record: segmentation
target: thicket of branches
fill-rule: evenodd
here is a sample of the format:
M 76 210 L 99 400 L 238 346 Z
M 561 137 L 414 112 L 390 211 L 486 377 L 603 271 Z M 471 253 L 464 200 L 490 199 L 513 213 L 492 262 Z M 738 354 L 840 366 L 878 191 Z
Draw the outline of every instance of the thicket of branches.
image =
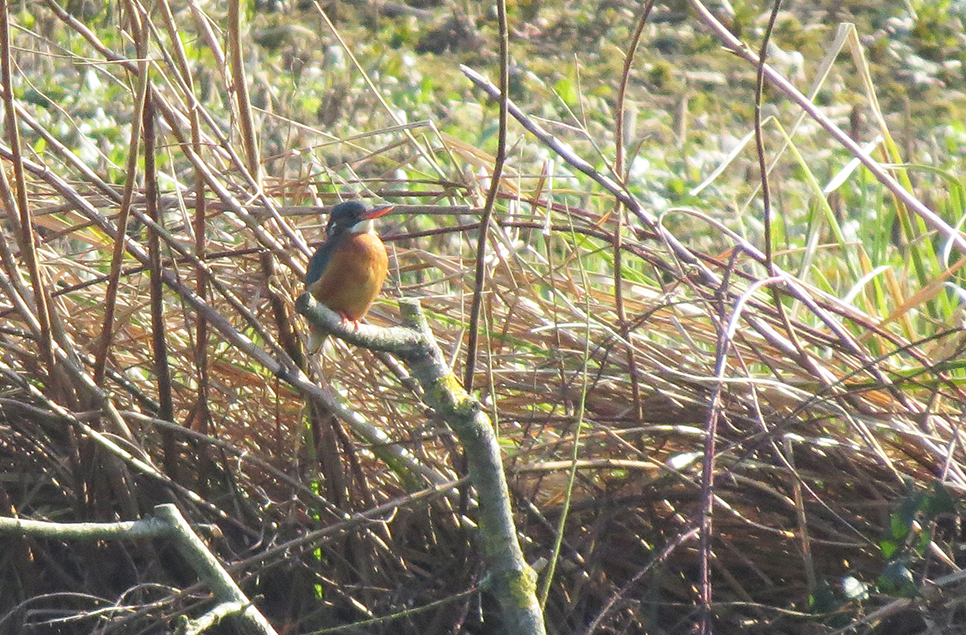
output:
M 956 218 L 929 217 L 901 169 L 884 186 L 866 168 L 842 167 L 842 183 L 870 194 L 875 212 L 898 220 L 881 245 L 847 237 L 834 199 L 803 172 L 827 147 L 849 154 L 812 114 L 790 126 L 801 110 L 773 79 L 764 82 L 793 116 L 762 128 L 720 164 L 760 187 L 759 157 L 773 176 L 738 219 L 696 202 L 658 209 L 632 162 L 647 142 L 626 148 L 627 103 L 638 98 L 639 44 L 661 34 L 642 6 L 626 6 L 627 37 L 615 43 L 627 64 L 612 68 L 609 108 L 549 122 L 522 101 L 506 123 L 505 155 L 444 132 L 443 120 L 407 121 L 379 60 L 359 61 L 337 37 L 343 25 L 312 14 L 311 59 L 320 65 L 318 122 L 291 120 L 241 16 L 198 4 L 120 2 L 89 19 L 48 0 L 20 13 L 7 6 L 3 48 L 4 120 L 0 297 L 0 500 L 4 515 L 61 521 L 133 519 L 174 501 L 278 631 L 305 632 L 372 620 L 358 632 L 494 633 L 499 619 L 487 595 L 460 449 L 422 402 L 419 388 L 394 358 L 336 344 L 324 360 L 305 357 L 305 325 L 294 310 L 308 256 L 322 237 L 322 208 L 350 196 L 377 198 L 398 205 L 380 226 L 392 258 L 390 280 L 368 320 L 383 326 L 398 322 L 395 298 L 420 297 L 443 349 L 461 376 L 473 351 L 472 379 L 498 429 L 526 556 L 541 567 L 549 633 L 688 632 L 697 623 L 728 633 L 827 631 L 850 624 L 859 632 L 920 632 L 928 623 L 960 624 L 960 538 L 953 500 L 964 487 L 962 328 L 955 291 L 963 250 Z M 154 632 L 180 615 L 199 615 L 212 601 L 167 543 L 81 545 L 29 538 L 3 541 L 0 571 L 0 632 Z M 446 121 L 498 121 L 499 102 L 464 77 Z M 758 41 L 728 62 L 755 99 Z M 886 163 L 902 163 L 884 116 L 871 104 Z M 689 21 L 730 47 L 695 0 Z M 785 217 L 788 201 L 810 201 L 815 217 Z M 100 110 L 69 94 L 82 88 L 103 98 Z M 795 133 L 821 139 L 804 157 Z M 949 187 L 942 210 L 956 212 L 957 189 Z M 470 328 L 474 297 L 480 298 L 479 326 Z M 499 86 L 500 64 L 485 72 Z

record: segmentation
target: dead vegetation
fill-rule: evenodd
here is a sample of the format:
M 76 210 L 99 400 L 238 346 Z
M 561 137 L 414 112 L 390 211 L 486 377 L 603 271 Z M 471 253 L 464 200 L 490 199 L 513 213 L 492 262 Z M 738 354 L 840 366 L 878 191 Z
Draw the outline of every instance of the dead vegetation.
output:
M 127 1 L 112 19 L 122 30 L 109 44 L 50 0 L 13 33 L 14 91 L 6 93 L 7 119 L 21 129 L 20 146 L 4 141 L 0 389 L 0 498 L 4 514 L 61 521 L 134 519 L 163 502 L 175 502 L 280 632 L 308 632 L 366 621 L 355 632 L 496 633 L 498 617 L 479 585 L 485 580 L 474 533 L 472 492 L 462 487 L 463 460 L 453 438 L 421 404 L 419 390 L 392 358 L 338 345 L 320 362 L 303 356 L 305 326 L 293 311 L 308 255 L 321 236 L 320 207 L 357 194 L 397 203 L 398 213 L 380 223 L 392 257 L 390 280 L 368 321 L 388 326 L 397 320 L 395 297 L 419 297 L 459 375 L 466 355 L 468 313 L 474 292 L 484 293 L 475 384 L 498 427 L 525 549 L 531 563 L 557 559 L 547 594 L 547 630 L 557 633 L 685 633 L 701 620 L 703 597 L 719 633 L 819 633 L 852 624 L 855 632 L 925 633 L 926 624 L 961 624 L 960 527 L 952 509 L 924 505 L 964 488 L 962 316 L 935 314 L 925 293 L 897 292 L 910 303 L 881 314 L 760 259 L 758 246 L 695 209 L 635 216 L 561 158 L 540 161 L 531 147 L 505 164 L 481 280 L 473 279 L 479 214 L 495 159 L 490 153 L 439 131 L 433 121 L 393 123 L 372 93 L 347 106 L 373 120 L 363 134 L 337 134 L 294 123 L 233 91 L 245 73 L 205 30 L 229 27 L 193 3 L 177 11 L 165 1 L 149 16 Z M 0 632 L 149 633 L 204 610 L 210 600 L 167 544 L 79 546 L 29 538 L 4 542 L 0 582 Z M 23 98 L 44 67 L 84 63 L 109 73 L 126 119 L 107 148 L 73 111 L 74 129 L 60 130 L 49 106 Z M 915 602 L 873 587 L 892 565 L 922 593 Z M 183 31 L 214 60 L 207 66 L 171 45 Z M 882 544 L 907 519 L 896 553 L 886 556 Z M 933 279 L 938 286 L 955 274 L 955 263 Z M 871 585 L 850 596 L 842 581 Z

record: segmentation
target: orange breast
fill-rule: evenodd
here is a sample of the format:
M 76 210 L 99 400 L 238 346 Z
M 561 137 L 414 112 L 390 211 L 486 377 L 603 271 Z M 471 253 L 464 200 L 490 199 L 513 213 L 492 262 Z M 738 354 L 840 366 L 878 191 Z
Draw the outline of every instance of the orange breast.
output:
M 358 321 L 364 316 L 381 290 L 388 271 L 388 258 L 384 245 L 377 235 L 370 233 L 346 235 L 333 254 L 319 279 L 308 288 L 318 301 L 352 321 Z

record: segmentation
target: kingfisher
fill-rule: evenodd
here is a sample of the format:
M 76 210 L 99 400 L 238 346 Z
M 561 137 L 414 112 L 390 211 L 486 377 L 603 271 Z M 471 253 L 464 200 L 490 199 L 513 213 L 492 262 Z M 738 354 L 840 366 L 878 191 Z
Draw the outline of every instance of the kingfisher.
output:
M 352 200 L 340 203 L 332 208 L 326 228 L 327 238 L 310 260 L 305 280 L 306 289 L 321 303 L 342 316 L 343 321 L 357 324 L 366 314 L 381 290 L 388 271 L 388 257 L 384 244 L 375 231 L 373 220 L 393 210 L 393 205 L 380 205 L 373 207 L 361 201 Z M 315 327 L 310 325 L 308 349 L 311 354 L 317 352 L 327 336 Z

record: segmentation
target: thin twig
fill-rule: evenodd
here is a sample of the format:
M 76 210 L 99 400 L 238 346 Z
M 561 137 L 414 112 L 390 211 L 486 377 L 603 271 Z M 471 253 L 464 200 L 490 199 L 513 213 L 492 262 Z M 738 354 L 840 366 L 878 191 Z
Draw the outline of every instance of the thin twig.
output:
M 774 266 L 772 250 L 772 222 L 771 195 L 768 179 L 768 169 L 765 155 L 761 113 L 764 81 L 764 71 L 770 39 L 782 0 L 776 0 L 773 5 L 771 14 L 761 44 L 757 69 L 755 96 L 754 127 L 757 154 L 759 165 L 762 192 L 765 264 L 774 275 Z M 781 302 L 775 302 L 780 306 Z
M 17 235 L 22 257 L 24 259 L 33 289 L 33 300 L 39 325 L 41 356 L 49 372 L 53 372 L 54 356 L 52 352 L 53 342 L 51 331 L 50 306 L 45 284 L 39 268 L 29 202 L 27 196 L 27 183 L 24 169 L 18 120 L 13 91 L 9 12 L 8 0 L 0 0 L 0 75 L 2 75 L 3 97 L 6 121 L 4 123 L 10 148 L 14 174 L 16 209 L 18 213 L 19 225 Z M 23 298 L 25 302 L 29 302 L 29 298 Z
M 467 354 L 463 382 L 465 389 L 469 392 L 473 392 L 473 381 L 478 351 L 479 325 L 483 295 L 486 283 L 485 274 L 485 254 L 494 204 L 501 185 L 502 174 L 506 158 L 507 126 L 508 122 L 508 103 L 507 92 L 509 76 L 508 28 L 506 10 L 506 0 L 497 0 L 500 37 L 500 83 L 498 147 L 491 177 L 490 185 L 481 219 L 477 245 L 474 280 L 474 288 L 468 330 Z
M 261 167 L 257 140 L 248 88 L 248 81 L 245 70 L 242 42 L 241 24 L 242 16 L 241 0 L 228 0 L 228 43 L 233 96 L 246 158 L 245 167 L 254 179 L 258 190 L 260 189 L 261 177 Z
M 692 529 L 676 536 L 673 540 L 669 542 L 661 552 L 653 557 L 647 564 L 636 572 L 617 592 L 612 595 L 586 630 L 585 635 L 593 635 L 617 603 L 632 590 L 641 578 L 656 566 L 666 561 L 673 551 L 695 537 L 698 532 L 698 527 Z
M 133 76 L 137 83 L 137 88 L 126 167 L 126 178 L 117 223 L 118 237 L 115 241 L 111 262 L 110 275 L 104 301 L 104 315 L 100 338 L 97 341 L 93 377 L 96 384 L 101 385 L 104 379 L 108 356 L 113 342 L 113 334 L 119 282 L 124 253 L 124 237 L 127 233 L 138 169 L 144 109 L 148 94 L 149 84 L 148 72 L 149 62 L 147 53 L 150 40 L 142 25 L 142 15 L 133 2 L 128 2 L 129 19 L 132 31 L 132 37 L 136 43 L 138 52 L 137 73 Z
M 174 408 L 170 367 L 168 359 L 167 330 L 165 319 L 163 284 L 161 274 L 161 243 L 158 233 L 148 229 L 148 247 L 150 274 L 150 306 L 154 362 L 158 391 L 158 417 L 165 420 L 173 420 Z M 161 219 L 158 204 L 158 190 L 155 154 L 157 150 L 156 141 L 154 111 L 153 103 L 147 102 L 143 112 L 144 149 L 145 155 L 145 179 L 146 215 L 161 227 Z M 167 475 L 177 482 L 179 456 L 173 433 L 164 430 L 161 435 L 163 448 L 163 460 Z
M 624 300 L 624 279 L 622 255 L 622 244 L 626 215 L 624 206 L 618 199 L 615 204 L 617 217 L 617 225 L 614 235 L 613 245 L 614 253 L 614 286 L 615 306 L 621 333 L 627 344 L 625 348 L 635 413 L 639 420 L 643 418 L 643 413 L 635 352 L 631 337 Z M 625 134 L 625 98 L 631 70 L 644 28 L 654 4 L 654 0 L 649 0 L 642 11 L 625 58 L 618 93 L 615 117 L 616 121 L 615 140 L 615 171 L 626 183 L 624 138 Z
M 210 418 L 209 397 L 210 386 L 208 368 L 209 331 L 206 319 L 199 312 L 196 316 L 196 334 L 193 348 L 198 397 L 188 424 L 203 433 L 207 433 Z M 193 78 L 190 65 L 168 0 L 163 0 L 159 5 L 174 56 L 175 65 L 186 94 L 194 94 Z M 194 170 L 194 211 L 192 227 L 194 233 L 195 257 L 200 261 L 206 261 L 207 243 L 207 229 L 206 224 L 207 204 L 204 174 Z M 190 108 L 188 113 L 191 133 L 190 141 L 196 155 L 202 152 L 202 138 L 198 108 Z M 196 292 L 200 298 L 208 300 L 209 288 L 207 267 L 195 266 Z

